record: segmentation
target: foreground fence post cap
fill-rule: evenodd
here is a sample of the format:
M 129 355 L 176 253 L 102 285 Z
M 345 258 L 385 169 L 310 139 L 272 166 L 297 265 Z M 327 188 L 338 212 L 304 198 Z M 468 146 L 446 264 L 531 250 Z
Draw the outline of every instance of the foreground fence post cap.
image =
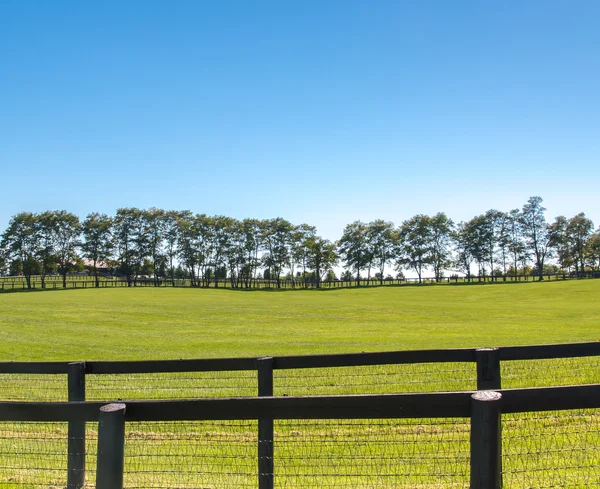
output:
M 103 413 L 110 413 L 122 410 L 125 411 L 126 407 L 127 406 L 123 403 L 112 403 L 110 404 L 104 405 L 100 407 L 100 412 Z
M 487 402 L 485 401 L 498 401 L 502 398 L 502 394 L 499 392 L 491 390 L 481 390 L 483 391 L 478 391 L 471 395 L 472 400 Z

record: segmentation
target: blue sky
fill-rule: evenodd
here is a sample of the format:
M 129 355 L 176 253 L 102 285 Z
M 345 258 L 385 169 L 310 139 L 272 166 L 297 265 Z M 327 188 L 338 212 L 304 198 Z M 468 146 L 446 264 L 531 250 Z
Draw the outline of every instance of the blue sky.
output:
M 457 222 L 494 208 L 506 210 L 522 206 L 531 195 L 543 196 L 549 221 L 559 214 L 570 216 L 583 211 L 600 226 L 598 189 L 600 181 L 600 2 L 594 1 L 336 1 L 150 1 L 56 2 L 5 0 L 0 3 L 0 226 L 3 230 L 11 216 L 23 210 L 67 209 L 83 217 L 93 210 L 113 214 L 117 207 L 158 207 L 232 216 L 264 218 L 281 216 L 293 222 L 314 224 L 323 236 L 337 240 L 344 226 L 354 220 L 388 219 L 398 224 L 415 214 L 444 211 Z

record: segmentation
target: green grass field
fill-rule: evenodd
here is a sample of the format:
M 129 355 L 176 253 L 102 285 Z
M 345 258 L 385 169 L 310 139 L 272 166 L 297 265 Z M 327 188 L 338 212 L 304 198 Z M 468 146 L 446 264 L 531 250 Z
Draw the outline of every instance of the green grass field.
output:
M 0 293 L 0 360 L 82 360 L 187 358 L 303 354 L 596 341 L 600 335 L 600 280 L 564 282 L 459 286 L 393 287 L 316 291 L 241 291 L 202 289 L 111 289 Z M 468 488 L 468 420 L 436 420 L 280 421 L 275 424 L 276 487 L 397 488 Z M 221 488 L 256 487 L 256 422 L 232 422 L 144 423 L 128 425 L 125 485 L 131 488 Z M 506 416 L 504 428 L 505 488 L 600 487 L 600 417 L 595 410 L 573 412 Z M 474 389 L 475 370 L 472 364 L 381 366 L 275 372 L 275 395 L 367 393 Z M 0 427 L 0 488 L 64 487 L 66 439 L 66 424 L 3 423 Z M 256 374 L 252 372 L 111 376 L 88 376 L 88 399 L 116 399 L 255 395 Z M 503 363 L 503 386 L 510 387 L 600 382 L 600 362 L 595 358 Z M 0 377 L 0 391 L 4 399 L 63 399 L 66 393 L 64 376 L 5 376 Z M 88 427 L 88 479 L 92 485 L 95 460 L 96 427 Z
M 139 288 L 135 289 L 65 290 L 0 294 L 0 356 L 1 360 L 152 359 L 272 355 L 374 351 L 402 349 L 493 346 L 563 342 L 596 341 L 600 336 L 600 280 L 563 282 L 458 286 L 390 287 L 320 291 L 243 291 L 200 289 Z

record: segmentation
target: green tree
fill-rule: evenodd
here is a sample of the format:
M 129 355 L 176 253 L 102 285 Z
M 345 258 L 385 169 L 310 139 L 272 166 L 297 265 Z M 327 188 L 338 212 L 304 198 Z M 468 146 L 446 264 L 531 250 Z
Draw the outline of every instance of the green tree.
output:
M 31 276 L 38 268 L 38 264 L 36 258 L 40 247 L 37 220 L 37 216 L 29 212 L 22 212 L 12 217 L 9 222 L 8 226 L 2 235 L 0 242 L 0 246 L 6 261 L 19 261 L 21 265 L 21 269 L 26 280 L 27 288 L 31 290 Z
M 241 268 L 241 272 L 242 279 L 246 288 L 250 287 L 260 265 L 261 235 L 261 228 L 260 221 L 256 219 L 247 219 L 243 220 L 241 224 L 242 234 L 241 238 L 242 242 L 242 247 L 244 251 L 244 259 Z
M 399 229 L 399 233 L 397 257 L 398 268 L 405 266 L 414 270 L 418 274 L 419 283 L 421 283 L 423 270 L 431 263 L 431 254 L 432 232 L 430 224 L 430 218 L 425 215 L 419 214 L 403 222 Z
M 82 225 L 83 242 L 80 245 L 82 256 L 92 262 L 93 271 L 95 279 L 95 286 L 99 288 L 99 283 L 98 264 L 102 262 L 106 263 L 111 259 L 114 248 L 113 237 L 113 230 L 112 228 L 113 222 L 112 218 L 105 214 L 95 213 L 89 213 L 86 217 Z
M 547 223 L 544 215 L 545 209 L 542 205 L 543 199 L 538 196 L 532 196 L 523 207 L 520 216 L 520 221 L 522 228 L 522 232 L 528 248 L 532 251 L 534 258 L 534 267 L 538 272 L 539 281 L 543 280 L 544 261 L 551 253 L 554 237 L 550 227 Z
M 39 265 L 39 274 L 42 288 L 46 288 L 46 276 L 56 270 L 57 258 L 55 247 L 56 229 L 54 211 L 46 211 L 35 215 L 35 220 L 36 232 L 38 243 L 36 258 Z
M 219 279 L 224 279 L 226 276 L 218 272 L 222 269 L 227 269 L 227 258 L 232 258 L 236 255 L 234 247 L 234 233 L 238 222 L 234 219 L 226 216 L 215 216 L 212 220 L 212 231 L 211 235 L 213 240 L 212 249 L 213 253 L 211 263 L 215 271 L 214 277 L 215 279 L 215 287 L 219 287 Z
M 298 226 L 295 226 L 291 234 L 290 245 L 290 275 L 292 282 L 292 286 L 295 287 L 296 283 L 296 277 L 301 278 L 305 288 L 307 287 L 307 274 L 306 274 L 308 263 L 309 251 L 310 251 L 308 246 L 310 239 L 316 237 L 316 228 L 304 223 Z M 295 274 L 296 266 L 301 267 L 302 269 L 302 274 Z
M 356 271 L 356 284 L 360 287 L 360 271 L 364 269 L 372 261 L 367 244 L 367 234 L 368 228 L 366 224 L 360 221 L 355 221 L 345 227 L 343 234 L 337 244 L 338 253 L 348 269 Z
M 563 270 L 570 270 L 574 266 L 573 253 L 571 247 L 571 243 L 567 235 L 568 219 L 564 216 L 561 215 L 556 217 L 555 221 L 550 226 L 551 232 L 555 238 L 553 243 L 557 258 L 560 265 Z
M 76 250 L 80 243 L 79 239 L 81 234 L 81 224 L 79 218 L 75 215 L 64 210 L 55 211 L 50 214 L 50 220 L 52 236 L 53 251 L 57 259 L 58 269 L 63 279 L 63 287 L 67 288 L 67 274 L 73 267 L 77 258 Z
M 506 215 L 506 246 L 508 254 L 511 256 L 512 262 L 511 268 L 515 277 L 518 275 L 519 262 L 525 265 L 527 260 L 527 252 L 522 232 L 520 209 L 513 209 Z
M 327 271 L 324 281 L 327 282 L 334 282 L 338 280 L 335 273 L 333 269 L 331 269 Z
M 135 284 L 143 263 L 144 259 L 148 256 L 149 240 L 147 225 L 144 221 L 142 211 L 136 208 L 119 208 L 113 221 L 115 242 L 118 254 L 119 268 L 125 274 L 129 288 Z
M 497 248 L 500 243 L 504 221 L 504 214 L 496 209 L 492 209 L 485 212 L 481 225 L 486 229 L 482 229 L 482 237 L 485 236 L 485 242 L 482 243 L 485 250 L 485 254 L 488 258 L 490 274 L 493 278 L 495 274 L 495 261 Z
M 215 218 L 204 214 L 197 214 L 193 221 L 195 241 L 194 246 L 198 268 L 204 286 L 209 287 L 214 277 L 214 262 L 219 260 L 214 257 L 215 252 L 214 247 L 216 242 L 214 222 Z
M 429 261 L 433 269 L 436 281 L 440 281 L 443 275 L 443 271 L 448 269 L 453 265 L 452 254 L 452 250 L 454 231 L 454 222 L 444 213 L 439 213 L 429 219 L 430 237 L 430 253 Z
M 485 214 L 474 217 L 466 223 L 464 231 L 468 238 L 467 242 L 470 247 L 469 252 L 478 266 L 478 275 L 483 277 L 486 273 L 486 265 L 493 262 L 491 255 L 493 252 L 493 246 L 494 240 L 493 233 L 493 229 L 487 216 Z
M 175 261 L 178 251 L 177 245 L 179 237 L 179 219 L 185 214 L 178 211 L 165 211 L 163 218 L 163 226 L 165 253 L 165 263 L 167 267 L 167 273 L 171 280 L 171 285 L 175 287 Z
M 354 279 L 354 277 L 351 271 L 350 270 L 347 270 L 343 271 L 340 277 L 340 281 L 345 282 L 352 282 Z
M 337 255 L 335 245 L 330 241 L 317 236 L 307 238 L 309 252 L 308 261 L 308 265 L 314 272 L 317 288 L 321 288 L 321 282 L 323 275 L 331 270 L 337 263 L 338 258 Z
M 200 239 L 199 232 L 198 220 L 206 216 L 193 215 L 192 211 L 183 211 L 178 213 L 177 218 L 177 244 L 178 256 L 181 268 L 186 270 L 191 286 L 196 286 L 199 266 L 197 244 Z
M 600 228 L 599 228 L 595 233 L 591 235 L 586 244 L 586 255 L 588 262 L 587 262 L 593 271 L 600 271 Z
M 587 242 L 593 232 L 594 226 L 593 222 L 585 216 L 586 215 L 582 212 L 571 218 L 568 222 L 566 228 L 566 236 L 569 243 L 573 256 L 572 256 L 575 266 L 576 272 L 583 272 L 585 269 L 586 260 Z
M 454 263 L 458 270 L 466 275 L 468 281 L 471 281 L 471 265 L 474 259 L 472 252 L 473 246 L 470 226 L 464 222 L 460 222 L 456 228 L 453 235 L 454 243 L 455 241 L 456 256 Z
M 369 256 L 379 271 L 378 276 L 381 285 L 383 283 L 383 279 L 385 267 L 389 265 L 394 260 L 398 239 L 398 234 L 394 227 L 393 223 L 379 219 L 371 222 L 367 226 L 367 242 L 370 249 Z
M 294 230 L 292 239 L 295 245 L 292 254 L 292 261 L 302 268 L 302 274 L 298 273 L 297 275 L 302 281 L 304 288 L 308 288 L 309 279 L 310 275 L 307 271 L 309 267 L 309 259 L 311 251 L 310 245 L 316 236 L 316 228 L 306 224 L 302 224 Z
M 262 232 L 262 240 L 265 245 L 265 254 L 263 258 L 263 265 L 269 269 L 271 278 L 276 280 L 277 288 L 281 288 L 281 277 L 284 267 L 289 266 L 290 258 L 290 242 L 292 238 L 293 227 L 291 223 L 281 218 L 276 218 L 264 222 Z
M 146 236 L 147 255 L 152 265 L 152 269 L 150 274 L 144 273 L 144 275 L 152 275 L 155 287 L 159 285 L 159 270 L 167 259 L 164 251 L 167 221 L 165 210 L 154 208 L 149 209 L 142 211 L 141 216 L 143 231 Z

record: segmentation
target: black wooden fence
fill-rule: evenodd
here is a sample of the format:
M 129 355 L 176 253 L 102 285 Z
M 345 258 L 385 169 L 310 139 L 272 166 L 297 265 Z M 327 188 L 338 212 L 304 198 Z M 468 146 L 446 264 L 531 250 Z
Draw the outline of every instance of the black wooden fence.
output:
M 474 364 L 473 377 L 476 382 L 472 389 L 498 389 L 502 387 L 501 368 L 503 362 L 594 357 L 600 357 L 600 342 L 484 348 L 440 349 L 360 353 L 262 357 L 169 360 L 50 362 L 0 362 L 0 375 L 5 374 L 51 375 L 56 374 L 66 374 L 68 378 L 68 385 L 69 400 L 76 401 L 85 400 L 86 376 L 174 373 L 254 371 L 259 372 L 255 392 L 260 393 L 261 372 L 265 370 L 273 371 L 284 370 L 415 364 L 444 364 L 467 363 Z
M 482 276 L 475 275 L 468 277 L 448 276 L 437 279 L 433 277 L 392 279 L 361 278 L 360 281 L 354 280 L 323 280 L 318 283 L 314 280 L 290 279 L 275 280 L 253 279 L 246 284 L 242 283 L 234 283 L 229 279 L 221 279 L 217 284 L 213 280 L 207 285 L 198 280 L 194 286 L 189 279 L 171 279 L 164 277 L 157 279 L 142 277 L 131 281 L 131 286 L 140 287 L 181 287 L 255 289 L 312 289 L 318 287 L 323 289 L 344 288 L 360 286 L 393 286 L 451 284 L 519 283 L 526 282 L 535 282 L 540 280 L 539 275 L 488 275 Z M 600 278 L 600 271 L 588 271 L 577 273 L 544 274 L 542 278 L 546 281 L 562 281 L 576 279 L 587 279 Z M 0 277 L 0 291 L 27 290 L 26 280 L 22 277 Z M 66 289 L 96 288 L 94 277 L 90 276 L 86 278 L 69 277 Z M 39 278 L 35 277 L 31 279 L 31 288 L 35 290 L 42 289 L 63 289 L 62 280 L 46 279 L 44 287 Z M 102 278 L 99 283 L 99 288 L 129 287 L 130 283 L 122 278 Z
M 125 427 L 128 423 L 139 422 L 157 423 L 167 421 L 180 422 L 198 420 L 272 420 L 363 419 L 367 420 L 388 419 L 470 418 L 470 464 L 469 488 L 474 489 L 500 489 L 502 485 L 502 430 L 503 416 L 512 413 L 527 413 L 600 408 L 600 385 L 469 392 L 346 396 L 242 398 L 163 401 L 133 401 L 109 404 L 94 402 L 52 403 L 0 403 L 0 422 L 43 422 L 98 423 L 96 489 L 119 489 L 123 487 L 125 452 Z M 277 449 L 271 436 L 267 441 L 268 448 L 264 449 L 265 440 L 260 440 L 254 475 L 257 488 L 272 489 L 276 480 Z M 66 487 L 83 487 L 83 478 L 75 481 L 71 479 Z
M 336 370 L 348 367 L 424 364 L 446 364 L 465 363 L 473 365 L 473 385 L 470 390 L 496 390 L 502 387 L 502 365 L 515 361 L 600 357 L 600 342 L 571 344 L 468 349 L 449 349 L 345 354 L 246 358 L 138 361 L 40 362 L 0 362 L 0 380 L 26 374 L 30 376 L 40 374 L 66 376 L 65 389 L 72 406 L 83 406 L 77 403 L 86 400 L 86 385 L 89 378 L 142 374 L 256 371 L 254 395 L 267 398 L 273 396 L 276 380 L 273 374 L 279 371 L 330 368 L 331 386 L 336 382 Z M 293 419 L 294 408 L 306 419 L 316 415 L 307 413 L 310 405 L 334 418 L 355 417 L 371 417 L 378 413 L 392 418 L 392 411 L 399 406 L 393 403 L 401 402 L 402 416 L 470 417 L 471 401 L 462 394 L 415 394 L 407 397 L 323 397 L 316 401 L 307 401 L 292 395 L 280 400 L 269 400 L 265 405 L 259 400 L 220 401 L 171 401 L 164 403 L 142 403 L 127 401 L 130 419 L 137 419 L 138 413 L 156 413 L 146 419 L 218 419 L 213 417 L 201 418 L 186 406 L 209 406 L 209 414 L 219 410 L 212 406 L 220 406 L 224 413 L 232 413 L 230 406 L 235 406 L 245 412 L 244 417 L 218 418 L 223 419 L 258 419 L 260 473 L 272 474 L 273 448 L 273 418 Z M 531 398 L 530 410 L 567 409 L 573 399 L 584 399 L 589 403 L 592 390 L 573 390 L 505 391 L 502 410 L 507 413 L 520 409 L 525 410 L 526 404 L 518 404 L 517 400 Z M 86 444 L 86 415 L 65 415 L 61 419 L 68 420 L 69 488 L 82 487 L 85 470 Z M 13 418 L 20 419 L 16 409 L 39 411 L 38 417 L 43 418 L 45 412 L 48 420 L 56 418 L 58 412 L 73 413 L 85 412 L 98 414 L 99 403 L 79 407 L 64 407 L 60 404 L 39 404 L 45 411 L 25 405 L 4 405 L 2 413 L 10 412 Z M 541 406 L 541 392 L 554 396 L 550 404 L 553 408 Z M 127 397 L 112 392 L 101 400 L 105 402 Z M 267 476 L 259 485 L 260 489 L 270 489 Z M 483 409 L 478 415 L 485 419 L 494 418 Z M 553 385 L 552 377 L 543 369 L 541 374 L 548 376 L 548 384 Z M 494 400 L 493 396 L 480 401 L 482 406 Z M 282 412 L 270 410 L 273 406 L 285 408 Z M 21 390 L 28 393 L 28 385 L 22 385 Z M 0 392 L 6 399 L 8 390 Z M 596 369 L 593 373 L 596 379 L 599 373 Z M 145 396 L 153 397 L 150 390 Z M 428 409 L 436 409 L 430 415 Z M 30 385 L 29 392 L 36 390 Z M 166 416 L 165 412 L 177 413 Z

